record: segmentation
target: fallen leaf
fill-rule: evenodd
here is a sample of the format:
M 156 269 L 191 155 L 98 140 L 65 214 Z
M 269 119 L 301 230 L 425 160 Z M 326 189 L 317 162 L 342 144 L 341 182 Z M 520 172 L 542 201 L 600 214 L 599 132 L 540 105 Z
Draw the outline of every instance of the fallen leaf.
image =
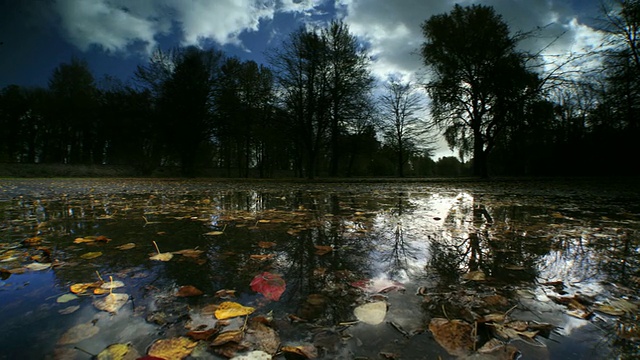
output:
M 205 252 L 203 250 L 191 249 L 182 249 L 184 250 L 174 251 L 173 254 L 183 255 L 182 256 L 190 257 L 194 258 L 199 256 Z
M 260 248 L 267 249 L 273 247 L 277 245 L 275 242 L 271 242 L 261 241 L 257 243 Z
M 103 235 L 101 235 L 96 237 L 95 241 L 100 242 L 102 242 L 107 243 L 111 241 L 111 239 Z
M 186 333 L 187 336 L 196 341 L 203 340 L 207 341 L 211 337 L 219 332 L 219 329 L 213 328 L 201 331 L 190 331 Z
M 263 351 L 257 350 L 256 350 L 240 355 L 235 356 L 230 360 L 270 360 L 273 358 L 270 354 Z
M 368 324 L 375 325 L 379 324 L 383 322 L 386 315 L 387 310 L 387 306 L 386 302 L 382 301 L 373 302 L 364 304 L 359 306 L 354 309 L 354 314 L 358 320 Z
M 286 284 L 284 280 L 278 275 L 267 272 L 263 272 L 262 274 L 259 274 L 254 277 L 250 284 L 252 290 L 262 294 L 267 298 L 277 302 L 286 289 Z
M 101 281 L 97 282 L 91 283 L 80 283 L 74 284 L 70 286 L 70 291 L 75 294 L 82 294 L 86 293 L 88 289 L 97 288 L 99 287 L 104 283 Z
M 95 241 L 93 238 L 84 238 L 80 237 L 73 240 L 75 241 L 72 241 L 76 244 L 87 243 L 91 243 Z
M 123 287 L 126 285 L 121 281 L 106 281 L 108 282 L 104 282 L 100 287 L 100 288 L 105 289 L 113 289 Z
M 28 245 L 36 245 L 42 242 L 43 241 L 42 237 L 37 236 L 35 237 L 28 238 L 24 240 L 23 239 L 23 244 Z
M 128 294 L 120 293 L 111 293 L 102 298 L 96 299 L 93 301 L 93 305 L 98 309 L 104 311 L 112 313 L 117 313 L 118 310 L 127 302 L 129 298 Z
M 238 303 L 232 302 L 227 301 L 220 304 L 214 313 L 217 319 L 226 319 L 241 316 L 248 315 L 254 312 L 256 310 L 252 307 L 246 307 Z
M 250 259 L 255 260 L 262 261 L 270 259 L 276 256 L 274 255 L 276 254 L 253 254 L 255 255 L 250 255 Z
M 429 328 L 438 344 L 442 346 L 450 355 L 457 356 L 463 356 L 471 352 L 474 346 L 474 342 L 471 336 L 473 329 L 471 325 L 461 320 L 455 319 L 451 321 L 443 318 L 432 318 L 429 324 Z
M 301 356 L 306 359 L 315 359 L 318 355 L 315 346 L 311 345 L 299 345 L 297 346 L 283 346 L 280 350 L 284 353 L 289 353 Z M 287 355 L 285 354 L 285 359 Z
M 168 360 L 183 359 L 190 355 L 197 343 L 186 337 L 175 337 L 177 338 L 163 339 L 158 340 L 152 344 L 148 352 L 148 355 Z
M 102 252 L 89 252 L 80 256 L 80 258 L 87 260 L 96 258 L 102 256 Z
M 116 343 L 108 346 L 103 350 L 96 356 L 96 360 L 134 360 L 139 359 L 140 355 L 134 347 L 129 343 L 125 344 L 121 343 Z
M 256 350 L 260 350 L 273 355 L 277 351 L 280 344 L 280 339 L 277 332 L 272 328 L 258 321 L 251 321 L 249 324 L 247 333 L 244 340 L 251 343 Z
M 176 296 L 181 297 L 190 297 L 202 295 L 203 293 L 202 291 L 191 285 L 184 285 L 186 286 L 181 286 L 176 294 Z
M 216 236 L 224 234 L 224 232 L 222 231 L 213 231 L 205 233 L 202 235 L 211 236 Z
M 48 269 L 53 265 L 50 263 L 32 263 L 25 266 L 25 268 L 26 268 L 33 271 L 39 271 Z
M 128 250 L 132 249 L 136 247 L 136 244 L 134 243 L 127 243 L 116 247 L 116 249 L 123 250 Z
M 149 257 L 151 258 L 148 259 L 159 261 L 168 261 L 172 259 L 173 255 L 172 253 L 159 253 Z
M 74 294 L 64 294 L 57 298 L 56 301 L 58 303 L 65 303 L 74 300 L 78 298 L 78 296 Z
M 100 329 L 91 322 L 87 322 L 89 323 L 84 323 L 74 326 L 65 332 L 58 341 L 57 344 L 60 345 L 73 344 L 92 337 L 98 333 Z
M 211 344 L 213 346 L 219 346 L 230 342 L 234 342 L 237 343 L 241 341 L 245 333 L 241 330 L 231 330 L 233 331 L 228 331 L 221 333 L 215 338 Z
M 62 309 L 57 312 L 61 314 L 64 315 L 70 314 L 78 310 L 81 307 L 78 305 L 74 305 L 76 306 L 70 306 Z

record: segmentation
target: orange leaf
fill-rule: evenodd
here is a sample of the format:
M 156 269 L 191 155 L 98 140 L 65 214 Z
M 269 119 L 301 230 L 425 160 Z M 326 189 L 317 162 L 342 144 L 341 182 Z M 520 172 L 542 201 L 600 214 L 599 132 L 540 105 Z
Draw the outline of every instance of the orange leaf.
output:
M 176 294 L 176 296 L 181 297 L 190 297 L 202 295 L 203 293 L 202 291 L 191 285 L 187 285 L 185 286 L 181 286 Z

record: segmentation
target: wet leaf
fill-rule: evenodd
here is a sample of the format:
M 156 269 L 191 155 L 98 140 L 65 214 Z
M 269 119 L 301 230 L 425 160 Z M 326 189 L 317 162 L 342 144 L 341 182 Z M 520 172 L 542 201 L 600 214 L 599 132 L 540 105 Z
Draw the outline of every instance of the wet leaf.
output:
M 129 298 L 128 294 L 120 293 L 111 293 L 102 298 L 96 299 L 93 301 L 93 305 L 98 309 L 104 311 L 112 313 L 117 313 L 118 310 L 127 302 Z
M 271 242 L 261 241 L 257 243 L 260 248 L 267 249 L 273 247 L 277 245 L 275 242 Z
M 382 301 L 373 302 L 364 304 L 359 306 L 354 309 L 354 314 L 358 320 L 368 324 L 375 325 L 379 324 L 383 322 L 386 315 L 387 310 L 387 306 L 386 302 Z
M 121 281 L 107 281 L 109 282 L 105 282 L 101 285 L 100 286 L 101 289 L 113 289 L 123 287 L 126 285 Z
M 190 355 L 197 343 L 186 337 L 175 337 L 177 338 L 164 339 L 158 340 L 152 344 L 148 351 L 148 355 L 169 360 L 179 359 L 183 359 Z
M 286 284 L 284 280 L 278 275 L 267 272 L 264 272 L 255 276 L 250 284 L 252 290 L 262 294 L 267 298 L 274 301 L 278 301 L 284 292 L 286 288 Z
M 91 289 L 99 287 L 104 283 L 100 281 L 101 282 L 87 283 L 80 283 L 74 284 L 70 286 L 70 291 L 75 294 L 82 294 L 86 293 L 88 289 Z
M 201 331 L 190 331 L 186 333 L 187 336 L 196 341 L 203 340 L 207 341 L 211 337 L 219 332 L 219 330 L 215 328 L 205 330 Z
M 48 269 L 53 265 L 50 263 L 32 263 L 25 266 L 25 268 L 26 268 L 33 271 L 39 271 Z
M 134 243 L 127 243 L 116 247 L 116 249 L 123 250 L 128 250 L 132 249 L 136 247 L 136 244 Z
M 84 238 L 80 237 L 73 240 L 75 241 L 72 241 L 76 244 L 87 243 L 91 243 L 95 241 L 95 239 L 91 238 Z
M 133 348 L 131 344 L 115 343 L 117 344 L 112 344 L 103 350 L 96 356 L 96 360 L 134 360 L 139 358 L 140 354 Z
M 100 235 L 96 237 L 95 241 L 100 242 L 102 242 L 107 243 L 111 241 L 111 239 L 103 235 Z
M 57 344 L 60 345 L 73 344 L 92 337 L 98 333 L 100 329 L 96 326 L 94 326 L 92 322 L 87 322 L 89 323 L 84 323 L 74 326 L 65 332 L 58 341 Z
M 241 330 L 231 330 L 233 331 L 228 331 L 220 333 L 214 340 L 211 344 L 213 346 L 219 346 L 230 342 L 234 342 L 237 343 L 241 341 L 244 336 L 244 332 Z
M 159 253 L 149 257 L 150 260 L 163 261 L 168 261 L 172 259 L 173 255 L 172 253 Z
M 80 256 L 80 258 L 87 260 L 96 258 L 102 256 L 102 252 L 89 252 Z
M 280 343 L 280 339 L 276 331 L 272 328 L 258 321 L 251 321 L 248 328 L 247 335 L 245 336 L 245 340 L 254 345 L 255 350 L 261 350 L 270 354 L 275 354 L 278 349 Z
M 245 354 L 235 356 L 230 360 L 271 360 L 272 358 L 273 357 L 269 354 L 263 351 L 258 350 L 254 350 Z
M 275 257 L 275 254 L 257 254 L 253 255 L 250 255 L 250 259 L 261 261 L 267 260 L 272 258 Z
M 216 236 L 224 234 L 224 232 L 222 231 L 213 231 L 205 233 L 202 235 L 211 236 Z
M 429 324 L 429 328 L 438 344 L 442 346 L 450 355 L 457 356 L 463 356 L 471 352 L 473 348 L 474 342 L 471 336 L 473 329 L 471 325 L 461 320 L 455 319 L 451 321 L 443 318 L 432 318 Z
M 35 245 L 40 244 L 43 240 L 43 238 L 38 236 L 36 236 L 34 237 L 28 238 L 24 240 L 23 239 L 23 244 L 28 245 Z
M 181 297 L 190 297 L 202 295 L 203 293 L 202 291 L 191 285 L 184 285 L 186 286 L 181 286 L 176 294 L 176 296 Z
M 56 301 L 58 303 L 65 303 L 74 300 L 78 298 L 78 296 L 74 294 L 64 294 L 57 298 Z
M 235 302 L 231 302 L 227 301 L 220 304 L 214 313 L 217 319 L 226 319 L 241 316 L 248 315 L 254 312 L 256 310 L 252 307 L 246 307 L 240 304 Z
M 57 312 L 61 314 L 64 315 L 70 314 L 78 310 L 81 307 L 78 305 L 74 305 L 76 306 L 70 306 L 62 309 Z
M 299 345 L 295 346 L 283 346 L 280 350 L 285 353 L 285 358 L 287 358 L 286 353 L 294 354 L 302 357 L 306 359 L 315 359 L 318 355 L 315 346 L 311 345 Z
M 188 257 L 194 258 L 198 257 L 205 252 L 203 250 L 191 249 L 182 249 L 184 250 L 174 251 L 173 254 L 176 254 Z

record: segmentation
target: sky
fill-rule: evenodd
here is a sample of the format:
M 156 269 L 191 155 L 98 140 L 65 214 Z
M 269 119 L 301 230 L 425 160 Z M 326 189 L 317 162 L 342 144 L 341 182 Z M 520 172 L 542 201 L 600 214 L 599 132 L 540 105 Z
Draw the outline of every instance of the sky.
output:
M 145 64 L 151 52 L 157 48 L 165 50 L 180 46 L 193 45 L 205 48 L 215 47 L 228 55 L 267 64 L 265 52 L 277 47 L 295 30 L 301 27 L 321 26 L 334 19 L 341 19 L 348 25 L 351 32 L 365 45 L 372 60 L 372 73 L 380 80 L 392 75 L 416 82 L 424 69 L 418 51 L 424 39 L 420 27 L 430 16 L 449 12 L 456 3 L 463 6 L 477 4 L 492 6 L 514 32 L 541 28 L 538 36 L 521 44 L 524 50 L 536 52 L 544 48 L 549 57 L 591 50 L 601 42 L 600 35 L 596 29 L 600 13 L 600 0 L 311 0 L 0 0 L 0 89 L 12 83 L 23 86 L 46 86 L 55 67 L 76 57 L 87 61 L 98 83 L 106 74 L 126 81 L 131 78 L 137 65 Z M 450 155 L 449 150 L 441 143 L 437 155 Z

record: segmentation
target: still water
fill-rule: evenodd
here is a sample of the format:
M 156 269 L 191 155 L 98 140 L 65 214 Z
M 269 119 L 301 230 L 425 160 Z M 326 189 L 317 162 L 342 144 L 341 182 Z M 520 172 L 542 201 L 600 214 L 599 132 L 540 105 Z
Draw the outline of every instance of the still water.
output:
M 640 330 L 638 326 L 640 275 L 640 187 L 635 179 L 466 182 L 381 182 L 359 183 L 252 182 L 112 179 L 12 180 L 0 181 L 0 359 L 89 359 L 112 344 L 128 344 L 128 358 L 144 357 L 157 340 L 190 339 L 187 358 L 224 359 L 260 350 L 278 359 L 454 359 L 628 359 L 640 357 Z M 221 321 L 211 310 L 226 301 L 255 309 L 252 313 Z M 279 279 L 265 286 L 285 291 L 277 297 L 251 285 L 265 271 Z M 122 304 L 106 309 L 101 305 L 114 294 L 127 294 Z M 91 290 L 121 281 L 123 286 L 96 295 Z M 363 305 L 382 302 L 386 305 L 373 314 Z M 91 284 L 86 292 L 78 291 L 77 284 Z M 236 334 L 230 341 L 221 334 Z

